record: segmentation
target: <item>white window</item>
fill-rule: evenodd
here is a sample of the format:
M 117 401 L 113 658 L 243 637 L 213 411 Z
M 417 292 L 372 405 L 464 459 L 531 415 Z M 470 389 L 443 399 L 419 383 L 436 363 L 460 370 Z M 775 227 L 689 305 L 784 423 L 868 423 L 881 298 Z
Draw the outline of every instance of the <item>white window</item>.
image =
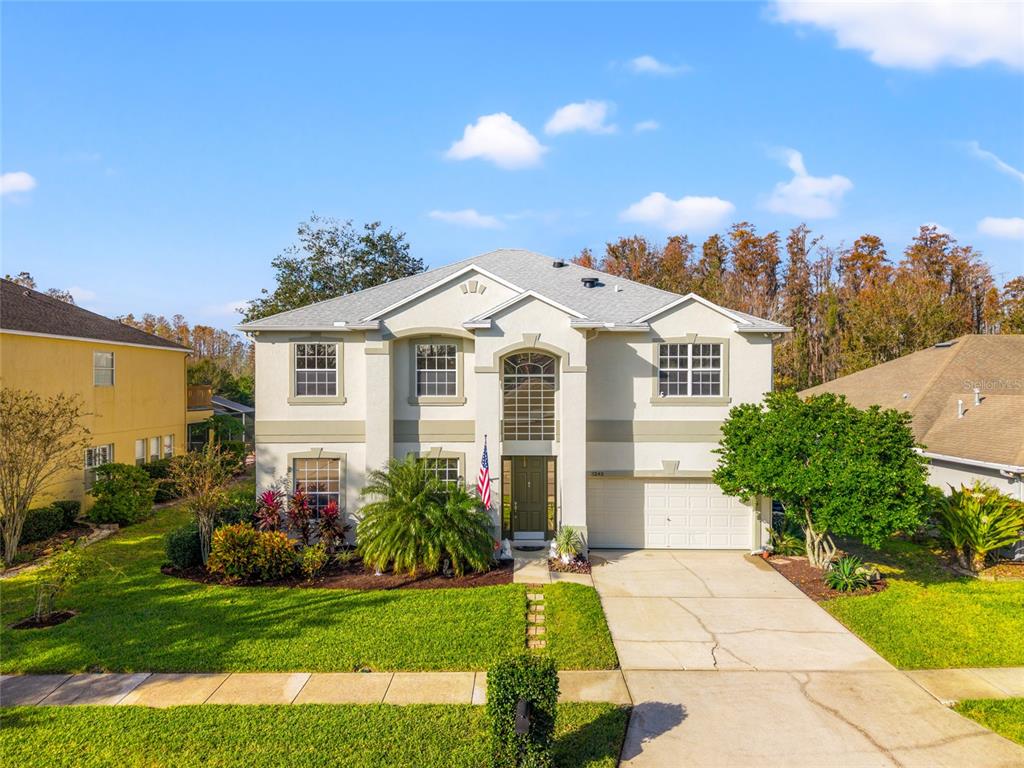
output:
M 114 444 L 103 445 L 87 448 L 85 455 L 85 484 L 87 489 L 92 487 L 96 477 L 96 468 L 114 461 Z
M 169 458 L 173 457 L 174 451 L 174 434 L 168 434 L 163 437 L 163 452 L 164 458 Z
M 329 343 L 295 343 L 294 348 L 294 369 L 295 373 L 294 390 L 295 396 L 336 396 L 338 387 L 337 374 L 337 344 Z
M 458 484 L 460 479 L 459 466 L 459 458 L 432 458 L 428 457 L 419 459 L 426 467 L 431 472 L 440 480 L 447 484 Z
M 678 343 L 661 343 L 659 347 L 659 397 L 683 397 L 720 396 L 722 392 L 722 345 L 709 343 L 684 344 Z
M 453 397 L 458 394 L 457 375 L 457 344 L 445 343 L 436 344 L 416 344 L 416 396 L 446 396 Z
M 114 353 L 110 352 L 93 352 L 93 360 L 94 386 L 113 386 L 114 382 Z
M 146 462 L 146 439 L 137 439 L 135 442 L 135 461 L 136 465 L 140 465 Z
M 318 512 L 333 500 L 341 509 L 341 461 L 336 458 L 300 458 L 293 461 L 293 488 L 306 494 L 310 501 L 310 506 Z
M 507 440 L 555 440 L 555 359 L 548 354 L 529 352 L 511 355 L 503 362 L 503 413 L 502 428 L 503 438 Z
M 160 437 L 149 437 L 149 458 L 150 462 L 157 461 L 160 457 Z

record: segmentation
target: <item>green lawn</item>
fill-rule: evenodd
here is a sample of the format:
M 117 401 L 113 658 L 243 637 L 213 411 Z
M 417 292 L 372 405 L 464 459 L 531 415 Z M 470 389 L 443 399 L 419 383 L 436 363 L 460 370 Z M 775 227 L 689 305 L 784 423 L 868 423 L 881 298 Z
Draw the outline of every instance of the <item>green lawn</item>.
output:
M 525 647 L 526 599 L 522 584 L 467 589 L 367 591 L 207 586 L 164 575 L 158 570 L 164 559 L 163 534 L 187 519 L 183 508 L 162 509 L 156 516 L 89 549 L 111 566 L 77 587 L 59 603 L 81 613 L 63 625 L 40 630 L 10 630 L 7 625 L 32 613 L 32 578 L 29 574 L 0 582 L 2 613 L 0 672 L 140 671 L 350 671 L 364 667 L 379 670 L 484 669 L 503 654 Z M 574 600 L 563 601 L 549 631 L 565 668 L 607 667 L 612 644 L 581 638 L 585 650 L 574 649 L 564 635 L 582 625 L 579 612 L 598 626 L 592 630 L 598 637 L 608 636 L 602 613 L 594 614 L 596 594 L 581 597 L 578 609 Z
M 232 766 L 344 766 L 352 768 L 403 766 L 450 766 L 477 768 L 488 763 L 488 737 L 484 707 L 427 705 L 413 706 L 367 705 L 235 706 L 203 705 L 157 709 L 139 707 L 91 707 L 17 708 L 4 711 L 0 738 L 0 765 L 48 768 L 59 766 L 161 766 L 217 768 Z M 579 768 L 614 768 L 617 764 L 629 712 L 610 704 L 563 704 L 558 708 L 556 766 Z
M 561 669 L 615 669 L 618 665 L 617 657 L 596 589 L 592 587 L 570 583 L 556 583 L 543 587 L 548 642 L 546 650 L 552 655 Z
M 965 700 L 958 703 L 954 708 L 959 713 L 976 721 L 1008 739 L 1024 745 L 1024 697 L 1015 699 L 981 700 Z
M 938 565 L 937 553 L 924 546 L 892 540 L 881 552 L 859 551 L 866 559 L 877 564 L 889 582 L 889 587 L 881 593 L 859 597 L 846 597 L 824 602 L 823 606 L 897 667 L 909 669 L 922 668 L 1012 666 L 1024 664 L 1024 582 L 990 582 L 955 576 Z

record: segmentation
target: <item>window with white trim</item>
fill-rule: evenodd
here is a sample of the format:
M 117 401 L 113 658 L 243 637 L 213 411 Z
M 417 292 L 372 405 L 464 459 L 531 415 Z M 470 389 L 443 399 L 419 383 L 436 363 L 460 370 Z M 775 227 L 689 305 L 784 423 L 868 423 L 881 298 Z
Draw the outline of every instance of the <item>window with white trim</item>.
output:
M 425 397 L 436 396 L 454 397 L 458 395 L 457 373 L 457 345 L 453 343 L 426 343 L 416 345 L 416 395 Z
M 160 436 L 149 438 L 149 461 L 152 462 L 157 461 L 160 457 Z
M 114 386 L 114 352 L 93 351 L 93 360 L 94 386 Z
M 555 394 L 556 386 L 555 359 L 550 355 L 534 352 L 512 354 L 503 361 L 503 407 L 502 434 L 504 440 L 555 440 Z
M 460 480 L 459 461 L 458 457 L 425 457 L 418 459 L 422 464 L 443 483 L 450 484 L 458 484 Z
M 102 465 L 110 463 L 114 461 L 114 444 L 103 445 L 87 448 L 85 452 L 85 483 L 86 489 L 91 488 L 96 478 L 96 469 Z
M 337 363 L 338 345 L 334 343 L 321 343 L 294 343 L 294 396 L 331 397 L 338 395 L 338 372 Z
M 168 434 L 163 437 L 163 454 L 164 458 L 169 458 L 173 457 L 174 451 L 174 434 Z
M 317 514 L 333 500 L 341 510 L 341 461 L 337 458 L 298 458 L 293 460 L 293 490 L 305 493 L 309 499 L 311 507 Z
M 135 442 L 135 464 L 140 465 L 146 462 L 146 439 L 137 439 Z
M 660 397 L 689 397 L 722 396 L 722 343 L 660 343 L 659 348 L 658 392 Z

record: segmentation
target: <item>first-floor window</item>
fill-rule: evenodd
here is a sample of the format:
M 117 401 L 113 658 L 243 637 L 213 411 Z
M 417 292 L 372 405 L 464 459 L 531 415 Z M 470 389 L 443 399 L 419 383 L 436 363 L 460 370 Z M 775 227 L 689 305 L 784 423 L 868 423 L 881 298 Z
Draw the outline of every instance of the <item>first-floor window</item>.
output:
M 140 465 L 146 462 L 146 439 L 137 439 L 135 442 L 135 464 Z
M 114 461 L 114 444 L 103 445 L 87 448 L 85 455 L 85 484 L 87 489 L 91 488 L 96 478 L 96 469 L 103 465 Z
M 306 494 L 310 501 L 310 505 L 317 513 L 333 500 L 341 509 L 341 461 L 337 458 L 300 458 L 293 461 L 293 488 Z
M 174 434 L 168 434 L 163 437 L 163 454 L 165 458 L 172 458 L 174 451 Z
M 720 396 L 722 392 L 722 345 L 709 343 L 684 344 L 680 343 L 661 343 L 659 347 L 659 397 L 683 397 Z
M 151 437 L 149 440 L 149 458 L 150 462 L 157 461 L 160 457 L 160 437 Z
M 441 481 L 447 484 L 456 484 L 460 481 L 459 464 L 459 458 L 428 458 L 421 458 L 420 462 Z

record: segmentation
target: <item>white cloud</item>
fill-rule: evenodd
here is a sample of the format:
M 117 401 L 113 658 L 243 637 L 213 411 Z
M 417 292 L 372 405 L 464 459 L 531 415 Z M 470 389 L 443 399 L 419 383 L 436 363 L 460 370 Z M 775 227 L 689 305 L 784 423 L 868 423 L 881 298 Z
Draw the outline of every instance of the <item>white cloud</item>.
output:
M 659 130 L 661 126 L 659 122 L 655 120 L 644 120 L 634 124 L 633 129 L 636 133 L 656 131 Z
M 930 227 L 934 227 L 939 234 L 953 235 L 952 231 L 937 222 L 931 221 L 933 222 L 924 222 L 922 226 Z
M 690 71 L 690 67 L 686 65 L 671 65 L 661 61 L 650 55 L 645 54 L 634 58 L 628 61 L 626 67 L 635 74 L 646 74 L 662 76 L 669 76 L 681 74 Z
M 1024 69 L 1024 43 L 1021 32 L 1024 27 L 1024 5 L 1017 3 L 979 2 L 803 2 L 798 0 L 776 0 L 774 17 L 781 22 L 810 24 L 833 32 L 840 48 L 866 51 L 873 62 L 881 66 L 917 69 L 932 69 L 941 65 L 968 67 L 994 61 L 1016 69 Z
M 458 160 L 477 158 L 489 160 L 499 167 L 506 169 L 519 169 L 539 165 L 542 155 L 548 150 L 528 130 L 504 112 L 479 117 L 475 123 L 466 126 L 462 139 L 453 143 L 446 154 L 447 158 Z
M 558 109 L 545 124 L 545 132 L 550 135 L 555 135 L 580 131 L 598 134 L 612 133 L 618 130 L 616 126 L 605 122 L 613 108 L 608 102 L 592 100 L 568 104 Z
M 988 163 L 1001 172 L 1016 178 L 1021 181 L 1024 181 L 1024 172 L 1010 165 L 993 153 L 980 147 L 978 141 L 971 141 L 967 143 L 967 149 L 971 155 Z
M 209 305 L 204 308 L 203 313 L 209 315 L 232 316 L 243 311 L 248 308 L 248 300 L 243 299 L 240 299 L 219 304 Z
M 1018 217 L 1001 218 L 995 217 L 985 217 L 978 222 L 977 228 L 980 233 L 994 237 L 1005 239 L 1024 240 L 1024 218 Z
M 30 191 L 37 186 L 37 182 L 35 178 L 27 172 L 21 171 L 3 173 L 0 177 L 0 195 Z
M 709 230 L 721 223 L 736 209 L 731 202 L 715 197 L 685 196 L 677 200 L 672 199 L 660 192 L 654 192 L 633 204 L 620 214 L 620 218 L 625 221 L 653 224 L 667 230 Z
M 846 192 L 853 188 L 852 182 L 846 176 L 836 175 L 825 177 L 816 177 L 808 174 L 801 153 L 792 149 L 781 149 L 780 153 L 794 176 L 790 181 L 776 184 L 772 193 L 764 203 L 765 209 L 778 213 L 790 214 L 808 219 L 831 218 L 837 216 L 839 204 Z
M 503 228 L 505 224 L 495 216 L 480 213 L 473 208 L 452 211 L 433 210 L 428 213 L 429 217 L 436 220 L 469 228 L 496 229 Z

